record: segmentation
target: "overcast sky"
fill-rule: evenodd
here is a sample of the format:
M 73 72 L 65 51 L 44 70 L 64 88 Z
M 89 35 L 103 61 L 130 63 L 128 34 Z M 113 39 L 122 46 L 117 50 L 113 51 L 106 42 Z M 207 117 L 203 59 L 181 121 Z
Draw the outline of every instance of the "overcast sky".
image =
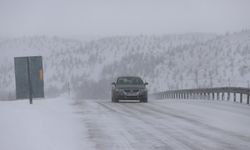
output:
M 114 35 L 158 34 L 175 33 L 198 32 L 210 32 L 221 33 L 229 31 L 237 31 L 250 28 L 250 0 L 0 0 L 0 36 L 18 36 L 41 35 L 75 36 L 110 36 Z

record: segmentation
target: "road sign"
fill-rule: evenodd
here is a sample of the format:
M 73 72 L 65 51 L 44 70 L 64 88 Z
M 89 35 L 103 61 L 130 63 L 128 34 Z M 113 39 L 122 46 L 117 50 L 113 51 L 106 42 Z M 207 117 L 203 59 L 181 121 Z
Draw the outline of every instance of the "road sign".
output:
M 16 57 L 14 58 L 15 64 L 15 68 L 16 88 L 16 99 L 23 99 L 30 98 L 32 104 L 32 98 L 44 98 L 44 87 L 43 72 L 42 57 L 40 56 L 33 56 L 29 57 Z

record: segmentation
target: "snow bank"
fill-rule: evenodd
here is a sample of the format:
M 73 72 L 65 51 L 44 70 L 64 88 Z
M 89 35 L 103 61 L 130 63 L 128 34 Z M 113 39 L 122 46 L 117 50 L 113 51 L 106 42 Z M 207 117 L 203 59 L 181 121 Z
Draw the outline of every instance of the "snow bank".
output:
M 29 105 L 28 101 L 26 100 L 15 101 L 7 102 L 0 101 L 0 150 L 70 150 L 87 149 L 91 149 L 90 144 L 85 142 L 84 138 L 85 129 L 81 122 L 80 116 L 73 112 L 75 111 L 74 105 L 72 105 L 73 101 L 65 98 L 55 98 L 57 99 L 35 100 L 33 105 Z

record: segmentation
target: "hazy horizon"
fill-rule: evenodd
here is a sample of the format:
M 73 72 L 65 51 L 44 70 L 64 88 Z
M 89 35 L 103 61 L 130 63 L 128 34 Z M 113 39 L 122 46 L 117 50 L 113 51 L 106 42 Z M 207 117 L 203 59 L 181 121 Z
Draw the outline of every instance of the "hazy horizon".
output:
M 51 36 L 74 37 L 101 37 L 106 36 L 152 34 L 157 35 L 168 34 L 197 33 L 215 33 L 220 34 L 228 32 L 237 32 L 245 29 L 249 29 L 250 25 L 250 9 L 247 8 L 250 6 L 250 1 L 246 0 L 174 0 L 159 0 L 155 1 L 151 0 L 128 0 L 124 1 L 110 0 L 103 1 L 99 0 L 74 0 L 70 1 L 64 0 L 0 0 L 0 37 L 14 37 L 27 36 L 44 35 Z

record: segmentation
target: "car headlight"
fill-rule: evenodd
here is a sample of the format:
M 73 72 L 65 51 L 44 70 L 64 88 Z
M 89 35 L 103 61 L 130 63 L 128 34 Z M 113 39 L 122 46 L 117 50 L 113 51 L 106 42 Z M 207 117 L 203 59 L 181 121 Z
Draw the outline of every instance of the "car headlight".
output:
M 147 89 L 145 88 L 146 89 L 142 88 L 144 89 L 140 89 L 140 93 L 148 92 L 147 91 Z
M 123 92 L 123 90 L 121 89 L 115 89 L 116 92 Z

